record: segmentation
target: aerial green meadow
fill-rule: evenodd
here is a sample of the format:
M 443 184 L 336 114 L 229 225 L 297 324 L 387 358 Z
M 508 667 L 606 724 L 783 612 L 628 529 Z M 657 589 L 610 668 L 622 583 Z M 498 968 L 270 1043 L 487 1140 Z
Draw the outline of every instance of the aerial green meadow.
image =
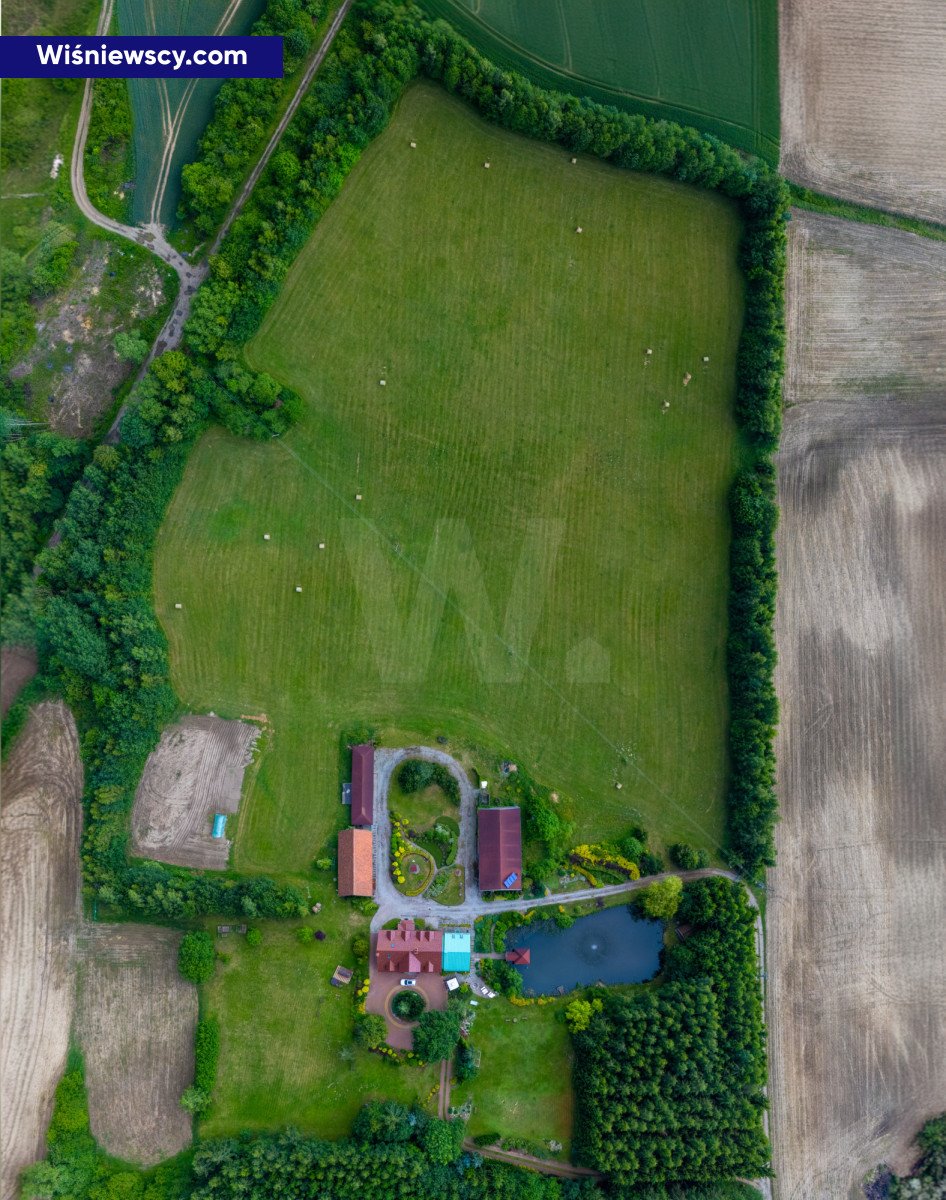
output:
M 296 261 L 247 358 L 303 395 L 306 415 L 281 441 L 253 444 L 212 428 L 197 445 L 158 537 L 155 567 L 156 606 L 170 644 L 173 683 L 183 703 L 197 711 L 266 717 L 270 731 L 244 790 L 233 859 L 239 869 L 287 872 L 307 869 L 348 815 L 339 802 L 339 733 L 366 724 L 392 745 L 448 737 L 449 748 L 485 765 L 510 757 L 559 793 L 577 820 L 576 840 L 595 840 L 642 821 L 657 844 L 683 840 L 718 853 L 723 837 L 727 704 L 724 670 L 729 536 L 726 496 L 740 449 L 732 415 L 736 348 L 743 313 L 736 210 L 722 198 L 570 155 L 492 127 L 430 84 L 412 85 L 385 132 L 369 147 Z
M 544 87 L 589 96 L 599 102 L 696 127 L 777 164 L 779 143 L 778 10 L 769 0 L 625 0 L 559 0 L 555 4 L 531 0 L 419 0 L 429 14 L 446 18 L 496 64 L 523 73 Z

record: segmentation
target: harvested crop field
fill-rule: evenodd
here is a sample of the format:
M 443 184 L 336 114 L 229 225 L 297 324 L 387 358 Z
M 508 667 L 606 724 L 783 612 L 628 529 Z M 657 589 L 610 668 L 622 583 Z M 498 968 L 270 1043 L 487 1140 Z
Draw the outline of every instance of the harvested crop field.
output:
M 10 1200 L 18 1194 L 17 1179 L 24 1167 L 43 1157 L 45 1132 L 51 1115 L 54 1090 L 64 1068 L 75 1001 L 74 959 L 80 888 L 78 851 L 81 822 L 82 771 L 75 723 L 62 703 L 45 703 L 33 710 L 2 771 L 3 808 L 0 829 L 0 1104 L 0 1197 Z
M 909 402 L 942 398 L 946 390 L 946 245 L 908 233 L 795 210 L 790 225 L 787 318 L 790 349 L 784 392 L 789 403 L 864 396 L 894 395 Z
M 780 456 L 780 597 L 777 624 L 782 715 L 778 749 L 782 820 L 777 832 L 779 865 L 770 877 L 768 921 L 774 1163 L 783 1200 L 855 1197 L 865 1173 L 881 1160 L 908 1169 L 913 1136 L 924 1119 L 942 1110 L 946 1087 L 946 960 L 939 949 L 946 898 L 946 814 L 941 783 L 946 774 L 946 633 L 941 608 L 946 585 L 946 394 L 919 299 L 946 258 L 943 248 L 898 232 L 841 227 L 833 247 L 823 242 L 834 225 L 814 218 L 799 254 L 799 227 L 793 231 L 789 320 L 793 329 L 788 399 L 800 402 L 788 411 Z M 875 343 L 879 338 L 905 373 L 902 388 L 888 375 Z M 846 309 L 850 330 L 847 353 L 830 314 Z M 918 242 L 927 268 L 913 259 Z M 799 269 L 817 272 L 805 281 Z
M 80 945 L 79 992 L 76 1032 L 85 1060 L 91 1129 L 101 1146 L 112 1155 L 147 1166 L 180 1152 L 191 1142 L 191 1118 L 178 1103 L 183 1092 L 192 1082 L 194 1069 L 193 1038 L 198 1012 L 196 987 L 181 978 L 176 965 L 180 932 L 151 926 L 90 924 L 84 927 Z
M 781 0 L 780 42 L 782 170 L 788 178 L 829 194 L 938 221 L 946 221 L 946 174 L 943 170 L 943 131 L 946 125 L 946 7 L 938 0 L 805 0 Z
M 36 651 L 30 647 L 16 646 L 10 647 L 4 646 L 0 651 L 0 712 L 4 717 L 22 689 L 37 674 L 37 658 Z
M 135 797 L 132 819 L 132 854 L 180 866 L 223 869 L 227 868 L 231 840 L 210 836 L 215 813 L 235 814 L 239 809 L 245 767 L 250 763 L 259 728 L 238 720 L 226 720 L 212 716 L 188 716 L 164 731 L 158 746 L 149 757 Z

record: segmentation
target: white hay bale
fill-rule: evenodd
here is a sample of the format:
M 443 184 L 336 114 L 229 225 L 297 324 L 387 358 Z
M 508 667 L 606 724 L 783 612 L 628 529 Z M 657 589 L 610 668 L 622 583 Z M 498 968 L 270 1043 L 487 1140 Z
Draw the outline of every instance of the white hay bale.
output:
M 617 782 L 615 786 L 617 790 L 621 790 L 623 786 L 622 782 Z
M 182 609 L 182 604 L 180 603 L 175 603 L 174 607 L 177 611 L 178 610 Z
M 386 380 L 382 378 L 382 379 L 379 380 L 379 385 L 383 387 L 386 386 Z
M 653 352 L 651 348 L 647 348 L 646 350 L 646 354 L 647 356 L 651 356 Z
M 703 356 L 702 362 L 705 364 L 709 363 L 710 359 L 709 356 Z
M 688 385 L 692 378 L 691 374 L 688 372 L 684 375 L 683 382 L 684 387 Z
M 361 501 L 362 499 L 362 495 L 360 494 L 356 494 L 355 496 L 355 500 L 357 501 Z
M 294 588 L 296 593 L 301 593 L 302 591 L 302 587 L 298 585 Z
M 572 157 L 571 160 L 571 164 L 573 165 L 577 164 L 577 157 Z
M 583 233 L 583 228 L 579 225 L 576 229 L 576 233 L 579 234 Z
M 483 163 L 485 169 L 489 169 L 491 165 L 489 161 Z
M 416 141 L 411 141 L 410 144 L 410 148 L 412 149 L 416 149 L 417 145 Z
M 263 537 L 264 538 L 262 539 L 267 541 L 271 540 L 271 535 L 268 533 L 264 533 Z
M 326 545 L 324 542 L 320 542 L 318 545 L 319 550 L 324 550 Z

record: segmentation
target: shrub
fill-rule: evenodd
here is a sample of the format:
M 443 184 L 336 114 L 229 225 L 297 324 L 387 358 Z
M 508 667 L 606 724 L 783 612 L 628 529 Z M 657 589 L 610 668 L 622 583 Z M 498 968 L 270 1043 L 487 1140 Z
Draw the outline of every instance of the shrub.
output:
M 392 1003 L 392 1012 L 399 1018 L 406 1021 L 416 1020 L 424 1012 L 426 1005 L 424 997 L 417 991 L 405 989 L 394 996 Z
M 467 1042 L 461 1038 L 457 1045 L 454 1066 L 454 1073 L 458 1084 L 472 1081 L 478 1075 L 478 1068 L 475 1054 Z
M 422 1014 L 414 1031 L 414 1052 L 422 1061 L 433 1062 L 452 1057 L 460 1035 L 461 1014 L 457 1005 L 451 1005 L 447 1010 L 442 1012 L 429 1010 Z
M 254 927 L 247 930 L 246 937 L 246 944 L 251 947 L 257 947 L 262 943 L 263 937 L 261 930 Z
M 314 932 L 309 926 L 301 926 L 296 931 L 296 936 L 298 941 L 303 945 L 311 944 L 314 939 Z
M 483 959 L 478 962 L 477 967 L 478 972 L 487 983 L 497 991 L 507 996 L 521 996 L 523 991 L 523 979 L 521 973 L 513 966 L 502 959 Z
M 421 1139 L 422 1147 L 432 1162 L 440 1164 L 447 1164 L 453 1162 L 459 1157 L 465 1132 L 464 1122 L 460 1120 L 449 1121 L 432 1117 L 427 1123 Z
M 696 849 L 685 843 L 676 843 L 668 847 L 668 851 L 671 861 L 678 867 L 685 870 L 693 870 L 707 867 L 709 863 L 709 854 L 704 848 Z
M 196 1086 L 191 1086 L 185 1090 L 180 1099 L 180 1106 L 188 1112 L 194 1115 L 202 1113 L 209 1107 L 210 1097 L 206 1092 Z
M 351 940 L 351 950 L 356 959 L 361 960 L 367 960 L 370 952 L 370 943 L 369 938 L 366 934 L 360 933 L 354 935 Z
M 386 1025 L 383 1017 L 377 1014 L 360 1013 L 357 1017 L 355 1022 L 354 1035 L 356 1042 L 367 1049 L 378 1049 L 386 1043 L 387 1032 Z
M 183 978 L 197 984 L 209 981 L 214 972 L 216 955 L 213 940 L 209 934 L 203 931 L 190 931 L 184 935 L 179 946 L 178 959 L 179 971 Z

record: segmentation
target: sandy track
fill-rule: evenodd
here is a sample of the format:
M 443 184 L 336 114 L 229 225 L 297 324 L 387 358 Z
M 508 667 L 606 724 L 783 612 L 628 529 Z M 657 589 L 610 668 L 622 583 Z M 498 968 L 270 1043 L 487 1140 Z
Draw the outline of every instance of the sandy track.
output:
M 780 53 L 782 170 L 790 179 L 834 195 L 939 221 L 946 221 L 946 172 L 943 168 L 946 121 L 946 7 L 938 0 L 782 0 L 780 7 Z
M 4 717 L 22 689 L 36 675 L 38 667 L 36 651 L 28 647 L 5 647 L 0 648 L 0 712 Z
M 787 363 L 786 398 L 790 404 L 846 397 L 895 395 L 911 401 L 944 397 L 946 388 L 946 244 L 902 232 L 794 210 L 789 229 L 789 253 L 787 315 L 790 350 Z
M 212 839 L 211 830 L 214 812 L 237 813 L 240 802 L 243 778 L 259 731 L 255 726 L 236 720 L 225 720 L 211 716 L 188 716 L 164 731 L 158 747 L 150 755 L 137 791 L 132 816 L 131 853 L 180 866 L 226 869 L 231 842 L 228 838 Z
M 164 928 L 132 925 L 86 925 L 80 940 L 81 961 L 76 1031 L 85 1059 L 92 1133 L 109 1153 L 148 1166 L 183 1150 L 191 1142 L 191 1119 L 179 1104 L 181 1094 L 194 1080 L 193 1036 L 197 1017 L 197 988 L 181 979 L 177 970 L 177 951 L 181 933 Z
M 849 261 L 814 265 L 814 276 L 802 282 L 794 230 L 791 264 L 789 401 L 804 400 L 788 411 L 780 456 L 780 593 L 777 628 L 782 715 L 778 748 L 782 820 L 777 830 L 778 866 L 770 875 L 768 918 L 769 1012 L 773 1135 L 779 1200 L 833 1200 L 856 1196 L 864 1173 L 884 1158 L 900 1170 L 910 1166 L 912 1137 L 925 1118 L 942 1109 L 946 1088 L 946 959 L 939 946 L 946 901 L 946 653 L 946 386 L 938 380 L 922 303 L 902 296 L 919 297 L 930 282 L 913 244 L 921 245 L 927 272 L 943 261 L 939 247 L 895 232 L 840 228 L 836 245 Z M 903 373 L 901 385 L 883 374 L 871 330 Z M 847 349 L 831 314 L 845 309 L 850 330 Z M 814 221 L 819 238 L 831 231 Z
M 75 725 L 68 710 L 61 703 L 46 703 L 35 708 L 12 750 L 2 775 L 3 806 L 0 830 L 0 1122 L 0 1196 L 10 1200 L 17 1194 L 18 1173 L 44 1155 L 44 1136 L 51 1115 L 54 1090 L 64 1068 L 75 999 L 74 939 L 79 915 L 79 876 L 78 849 L 81 825 L 82 772 Z

